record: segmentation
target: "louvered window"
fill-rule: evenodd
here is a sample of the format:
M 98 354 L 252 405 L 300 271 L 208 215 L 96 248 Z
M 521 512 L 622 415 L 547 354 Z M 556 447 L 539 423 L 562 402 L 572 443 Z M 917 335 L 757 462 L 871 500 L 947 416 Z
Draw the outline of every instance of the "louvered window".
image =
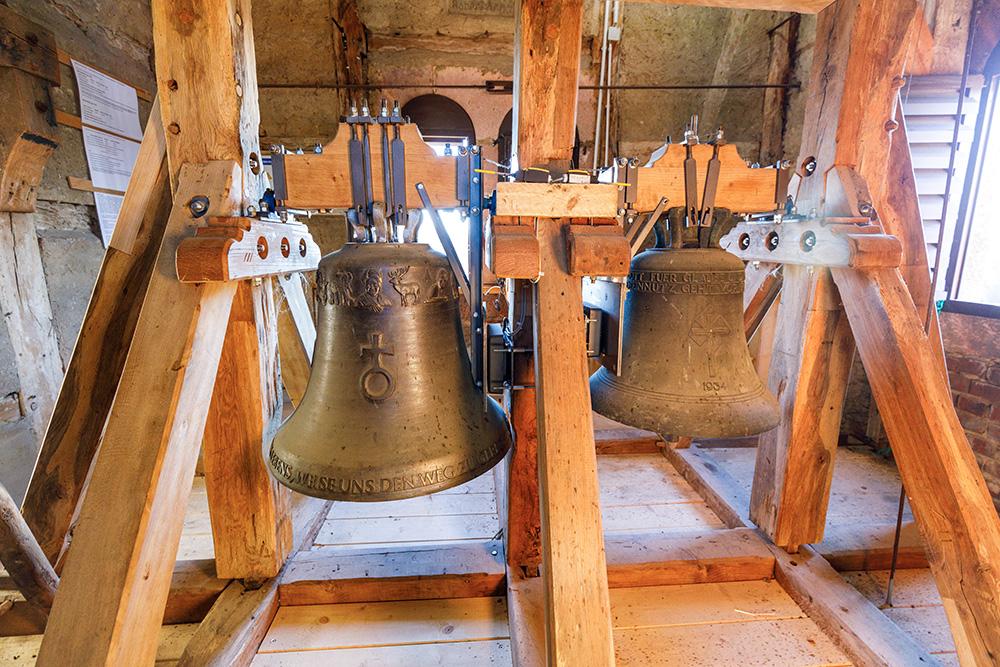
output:
M 982 77 L 970 77 L 964 92 L 961 122 L 956 149 L 954 174 L 950 182 L 951 201 L 945 206 L 956 116 L 958 112 L 961 77 L 957 75 L 931 75 L 910 78 L 902 97 L 903 107 L 927 249 L 929 267 L 933 269 L 937 255 L 941 253 L 940 270 L 943 278 L 937 281 L 936 300 L 944 300 L 947 296 L 944 277 L 948 271 L 959 206 L 977 118 Z M 938 240 L 942 239 L 942 248 L 938 247 Z
M 958 221 L 950 254 L 946 284 L 948 296 L 945 306 L 948 310 L 1000 317 L 1000 176 L 1000 75 L 1000 71 L 988 75 L 986 86 L 982 90 L 983 98 L 976 127 L 967 177 L 963 182 L 964 188 L 959 190 L 961 206 L 957 206 Z

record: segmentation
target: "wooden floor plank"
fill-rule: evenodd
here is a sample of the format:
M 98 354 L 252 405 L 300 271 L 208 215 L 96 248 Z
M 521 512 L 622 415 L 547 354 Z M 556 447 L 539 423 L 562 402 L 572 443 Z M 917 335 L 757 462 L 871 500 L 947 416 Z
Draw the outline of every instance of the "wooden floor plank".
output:
M 729 623 L 742 623 L 758 620 L 779 621 L 789 619 L 805 618 L 805 615 L 777 582 L 772 580 L 724 583 L 614 589 L 611 593 L 613 626 L 616 631 L 653 627 L 666 627 Z
M 345 502 L 333 503 L 328 519 L 382 518 L 387 517 L 418 517 L 467 514 L 479 514 L 496 515 L 495 493 L 441 494 L 436 494 L 389 502 L 373 502 L 357 503 Z
M 688 502 L 703 502 L 699 494 L 687 483 L 670 463 L 658 454 L 643 454 L 604 456 L 598 457 L 598 473 L 600 486 L 602 507 L 644 504 L 658 504 Z
M 410 644 L 502 639 L 508 637 L 507 608 L 504 597 L 442 600 L 295 606 L 280 608 L 259 649 L 259 653 L 268 653 Z
M 486 665 L 501 667 L 512 667 L 510 640 L 506 639 L 496 640 L 452 642 L 447 643 L 368 647 L 364 648 L 259 654 L 252 663 L 252 667 L 314 667 L 318 665 L 335 665 L 339 667 L 410 667 L 414 665 L 444 667 L 462 667 Z
M 299 552 L 287 564 L 279 586 L 280 604 L 294 605 L 497 596 L 505 593 L 505 572 L 502 543 L 497 541 L 435 547 L 382 549 L 362 552 L 349 552 L 333 549 Z
M 923 569 L 909 569 L 897 570 L 893 587 L 893 607 L 916 607 L 941 605 L 942 601 L 932 574 L 928 567 Z M 885 601 L 889 570 L 874 570 L 876 571 L 841 572 L 841 576 L 854 586 L 874 604 L 882 605 Z
M 156 667 L 163 667 L 178 660 L 197 629 L 198 623 L 163 626 L 160 631 L 156 656 Z M 42 635 L 29 635 L 17 637 L 0 637 L 0 667 L 24 667 L 34 665 L 42 639 Z M 72 664 L 71 658 L 67 664 Z
M 602 519 L 605 532 L 610 533 L 625 531 L 635 532 L 657 530 L 674 531 L 723 529 L 725 525 L 709 507 L 703 503 L 678 503 L 674 504 L 615 506 L 602 508 Z
M 956 649 L 943 605 L 920 607 L 896 607 L 884 609 L 884 613 L 905 632 L 930 653 L 955 652 Z
M 500 530 L 497 514 L 463 514 L 426 517 L 419 520 L 409 517 L 392 517 L 357 519 L 334 519 L 325 521 L 315 541 L 315 545 L 431 543 L 452 540 L 476 540 L 481 541 L 491 539 Z
M 815 546 L 817 550 L 834 568 L 840 571 L 852 570 L 883 569 L 891 566 L 892 548 L 895 532 L 895 523 L 877 523 L 852 522 L 827 527 L 823 542 Z M 897 560 L 897 568 L 928 568 L 928 563 L 922 537 L 916 524 L 912 520 L 904 523 L 901 530 L 899 554 Z
M 717 667 L 721 665 L 738 665 L 742 667 L 816 667 L 851 666 L 850 662 L 817 627 L 810 619 L 804 618 L 779 621 L 755 621 L 751 622 L 616 630 L 614 634 L 617 665 L 621 667 Z

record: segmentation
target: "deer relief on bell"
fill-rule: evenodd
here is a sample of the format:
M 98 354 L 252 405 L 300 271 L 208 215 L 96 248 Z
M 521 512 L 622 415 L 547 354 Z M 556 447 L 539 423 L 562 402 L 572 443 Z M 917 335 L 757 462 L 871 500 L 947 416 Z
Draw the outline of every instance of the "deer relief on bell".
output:
M 351 243 L 322 259 L 317 274 L 317 338 L 309 384 L 300 404 L 272 441 L 268 463 L 273 475 L 286 486 L 305 494 L 337 500 L 358 501 L 393 500 L 432 493 L 464 483 L 484 473 L 502 459 L 512 444 L 504 411 L 474 384 L 461 324 L 457 283 L 446 258 L 423 243 Z

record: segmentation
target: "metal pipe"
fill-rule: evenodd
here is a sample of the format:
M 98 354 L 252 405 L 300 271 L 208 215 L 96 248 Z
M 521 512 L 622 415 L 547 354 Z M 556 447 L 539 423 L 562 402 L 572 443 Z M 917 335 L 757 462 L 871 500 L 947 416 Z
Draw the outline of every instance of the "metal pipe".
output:
M 728 90 L 789 89 L 799 90 L 801 84 L 793 83 L 784 84 L 776 83 L 751 83 L 749 84 L 632 84 L 594 85 L 586 84 L 578 86 L 578 90 L 705 90 L 724 89 Z M 478 84 L 402 84 L 398 83 L 378 84 L 306 84 L 264 83 L 257 86 L 262 89 L 289 89 L 334 90 L 346 89 L 355 90 L 422 89 L 464 89 L 490 91 L 489 87 L 486 83 Z
M 611 97 L 610 93 L 612 84 L 613 60 L 615 49 L 615 45 L 609 42 L 608 49 L 608 61 L 606 73 L 606 81 L 600 83 L 607 86 L 609 91 L 605 105 L 604 137 L 603 148 L 603 164 L 608 164 L 609 160 Z M 621 0 L 614 0 L 613 18 L 612 22 L 616 27 L 620 24 Z M 619 28 L 619 42 L 621 40 Z
M 601 56 L 598 81 L 600 85 L 604 85 L 604 76 L 607 54 L 608 40 L 607 40 L 612 0 L 605 0 L 602 37 Z M 600 139 L 602 116 L 601 110 L 604 93 L 604 89 L 602 86 L 598 91 L 593 152 L 593 169 L 598 169 L 598 152 Z

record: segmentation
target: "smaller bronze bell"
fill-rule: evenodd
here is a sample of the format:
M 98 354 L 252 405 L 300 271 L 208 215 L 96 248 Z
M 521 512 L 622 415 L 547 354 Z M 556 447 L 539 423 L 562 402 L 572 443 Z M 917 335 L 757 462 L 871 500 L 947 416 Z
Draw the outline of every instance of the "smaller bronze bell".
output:
M 602 365 L 591 377 L 590 385 L 594 411 L 625 424 L 671 436 L 732 437 L 757 434 L 775 427 L 779 419 L 778 404 L 760 380 L 751 361 L 743 330 L 744 265 L 740 259 L 717 247 L 687 247 L 681 242 L 667 249 L 661 239 L 656 246 L 634 257 L 628 274 L 619 376 Z M 683 234 L 676 224 L 671 228 L 672 238 L 680 239 Z M 721 229 L 712 231 L 713 240 L 721 236 Z
M 461 327 L 457 283 L 446 258 L 422 243 L 350 243 L 321 260 L 317 279 L 318 332 L 311 377 L 302 402 L 273 439 L 268 460 L 271 472 L 282 484 L 307 495 L 343 501 L 386 501 L 425 495 L 462 484 L 491 469 L 511 448 L 511 437 L 502 408 L 474 385 Z

